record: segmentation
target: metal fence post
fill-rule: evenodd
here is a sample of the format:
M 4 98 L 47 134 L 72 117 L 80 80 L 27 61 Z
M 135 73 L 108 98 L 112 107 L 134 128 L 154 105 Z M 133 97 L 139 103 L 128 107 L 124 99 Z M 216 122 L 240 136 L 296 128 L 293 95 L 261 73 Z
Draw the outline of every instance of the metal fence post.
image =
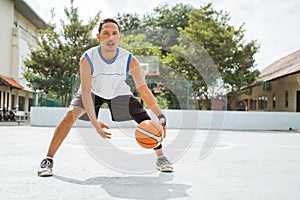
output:
M 74 77 L 71 78 L 72 84 L 72 99 L 74 97 L 75 91 L 74 92 L 75 88 L 75 84 L 74 86 L 75 82 Z
M 187 110 L 191 109 L 190 108 L 190 80 L 187 80 Z
M 32 106 L 35 106 L 35 96 L 34 83 L 34 78 L 32 78 Z

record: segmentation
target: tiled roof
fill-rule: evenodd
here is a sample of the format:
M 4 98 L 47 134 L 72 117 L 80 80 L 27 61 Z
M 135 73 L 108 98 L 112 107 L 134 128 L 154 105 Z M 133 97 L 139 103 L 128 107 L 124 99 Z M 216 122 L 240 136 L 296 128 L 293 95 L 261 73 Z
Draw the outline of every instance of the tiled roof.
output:
M 269 81 L 278 78 L 286 76 L 293 73 L 300 72 L 300 50 L 299 50 L 295 52 L 282 58 L 277 61 L 276 61 L 267 67 L 262 70 L 260 75 L 258 79 L 260 81 Z
M 8 77 L 1 74 L 0 75 L 0 85 L 4 85 L 9 87 L 19 89 L 23 89 L 23 86 L 11 78 Z

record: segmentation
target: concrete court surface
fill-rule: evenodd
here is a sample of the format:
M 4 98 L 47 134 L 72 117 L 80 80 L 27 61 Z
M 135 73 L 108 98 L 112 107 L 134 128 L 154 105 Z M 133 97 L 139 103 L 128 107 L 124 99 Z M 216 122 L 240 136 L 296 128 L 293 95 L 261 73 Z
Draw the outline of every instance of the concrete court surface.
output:
M 55 127 L 7 126 L 0 126 L 0 199 L 7 200 L 47 200 L 108 199 L 160 199 L 231 200 L 300 200 L 300 134 L 295 132 L 265 131 L 223 131 L 221 136 L 213 151 L 205 159 L 200 159 L 199 155 L 205 135 L 206 130 L 198 130 L 192 144 L 181 157 L 174 161 L 175 173 L 161 173 L 155 170 L 145 173 L 136 174 L 117 171 L 105 166 L 96 160 L 87 149 L 81 144 L 77 128 L 73 128 L 56 155 L 54 166 L 55 177 L 40 178 L 36 174 L 40 160 L 44 157 Z M 117 129 L 111 129 L 113 139 L 119 146 L 134 154 L 138 150 L 148 152 L 152 150 L 143 150 L 136 144 L 133 138 L 128 139 Z M 168 136 L 165 140 L 166 144 L 171 143 L 177 130 L 168 130 Z M 103 154 L 110 154 L 110 149 L 102 148 Z M 190 134 L 191 130 L 183 130 L 186 135 Z M 134 165 L 143 165 L 137 159 Z M 155 155 L 153 156 L 153 166 L 154 170 Z M 133 132 L 132 128 L 126 131 Z M 119 161 L 126 162 L 126 159 Z

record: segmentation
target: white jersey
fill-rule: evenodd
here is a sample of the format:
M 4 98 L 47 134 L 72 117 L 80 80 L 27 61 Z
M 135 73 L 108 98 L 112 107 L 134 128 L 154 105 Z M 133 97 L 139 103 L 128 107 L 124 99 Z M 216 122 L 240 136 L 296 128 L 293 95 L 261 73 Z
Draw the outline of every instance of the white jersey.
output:
M 91 48 L 85 52 L 82 56 L 86 58 L 91 68 L 92 74 L 92 80 L 91 89 L 92 93 L 105 99 L 111 99 L 118 96 L 125 95 L 132 95 L 130 88 L 125 81 L 129 73 L 129 69 L 130 61 L 132 54 L 127 51 L 123 49 L 118 47 L 117 50 L 116 56 L 110 61 L 105 60 L 101 53 L 101 46 L 98 46 Z M 81 93 L 81 86 L 78 92 Z

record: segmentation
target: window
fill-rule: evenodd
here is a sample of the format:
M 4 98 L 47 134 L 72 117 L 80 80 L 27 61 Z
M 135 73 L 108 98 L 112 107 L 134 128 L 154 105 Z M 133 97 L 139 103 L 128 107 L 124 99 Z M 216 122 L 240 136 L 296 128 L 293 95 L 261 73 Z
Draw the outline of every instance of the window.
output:
M 273 93 L 272 98 L 272 108 L 275 109 L 276 107 L 276 97 L 275 93 Z
M 28 105 L 28 111 L 30 112 L 32 105 L 32 103 L 33 99 L 31 98 L 29 98 Z
M 1 105 L 3 110 L 6 108 L 5 102 L 5 98 L 6 92 L 3 92 L 3 103 L 2 101 L 3 105 Z
M 267 109 L 267 97 L 263 96 L 259 96 L 261 97 L 258 97 L 258 108 L 259 110 L 263 110 Z
M 288 96 L 288 91 L 285 91 L 285 106 L 287 109 L 289 105 Z
M 11 109 L 15 109 L 15 95 L 11 95 Z
M 257 109 L 256 104 L 257 100 L 258 99 L 254 98 L 250 100 L 250 109 L 252 110 L 256 110 Z
M 268 103 L 268 99 L 267 96 L 264 96 L 263 99 L 263 108 L 262 109 L 266 110 L 268 106 L 267 107 Z
M 25 97 L 19 96 L 19 111 L 25 111 Z
M 7 95 L 6 99 L 7 97 L 6 104 L 6 109 L 10 109 L 9 106 L 10 97 L 9 99 L 10 95 L 10 93 L 8 92 L 5 94 Z
M 258 97 L 258 109 L 261 110 L 263 109 L 263 97 Z

